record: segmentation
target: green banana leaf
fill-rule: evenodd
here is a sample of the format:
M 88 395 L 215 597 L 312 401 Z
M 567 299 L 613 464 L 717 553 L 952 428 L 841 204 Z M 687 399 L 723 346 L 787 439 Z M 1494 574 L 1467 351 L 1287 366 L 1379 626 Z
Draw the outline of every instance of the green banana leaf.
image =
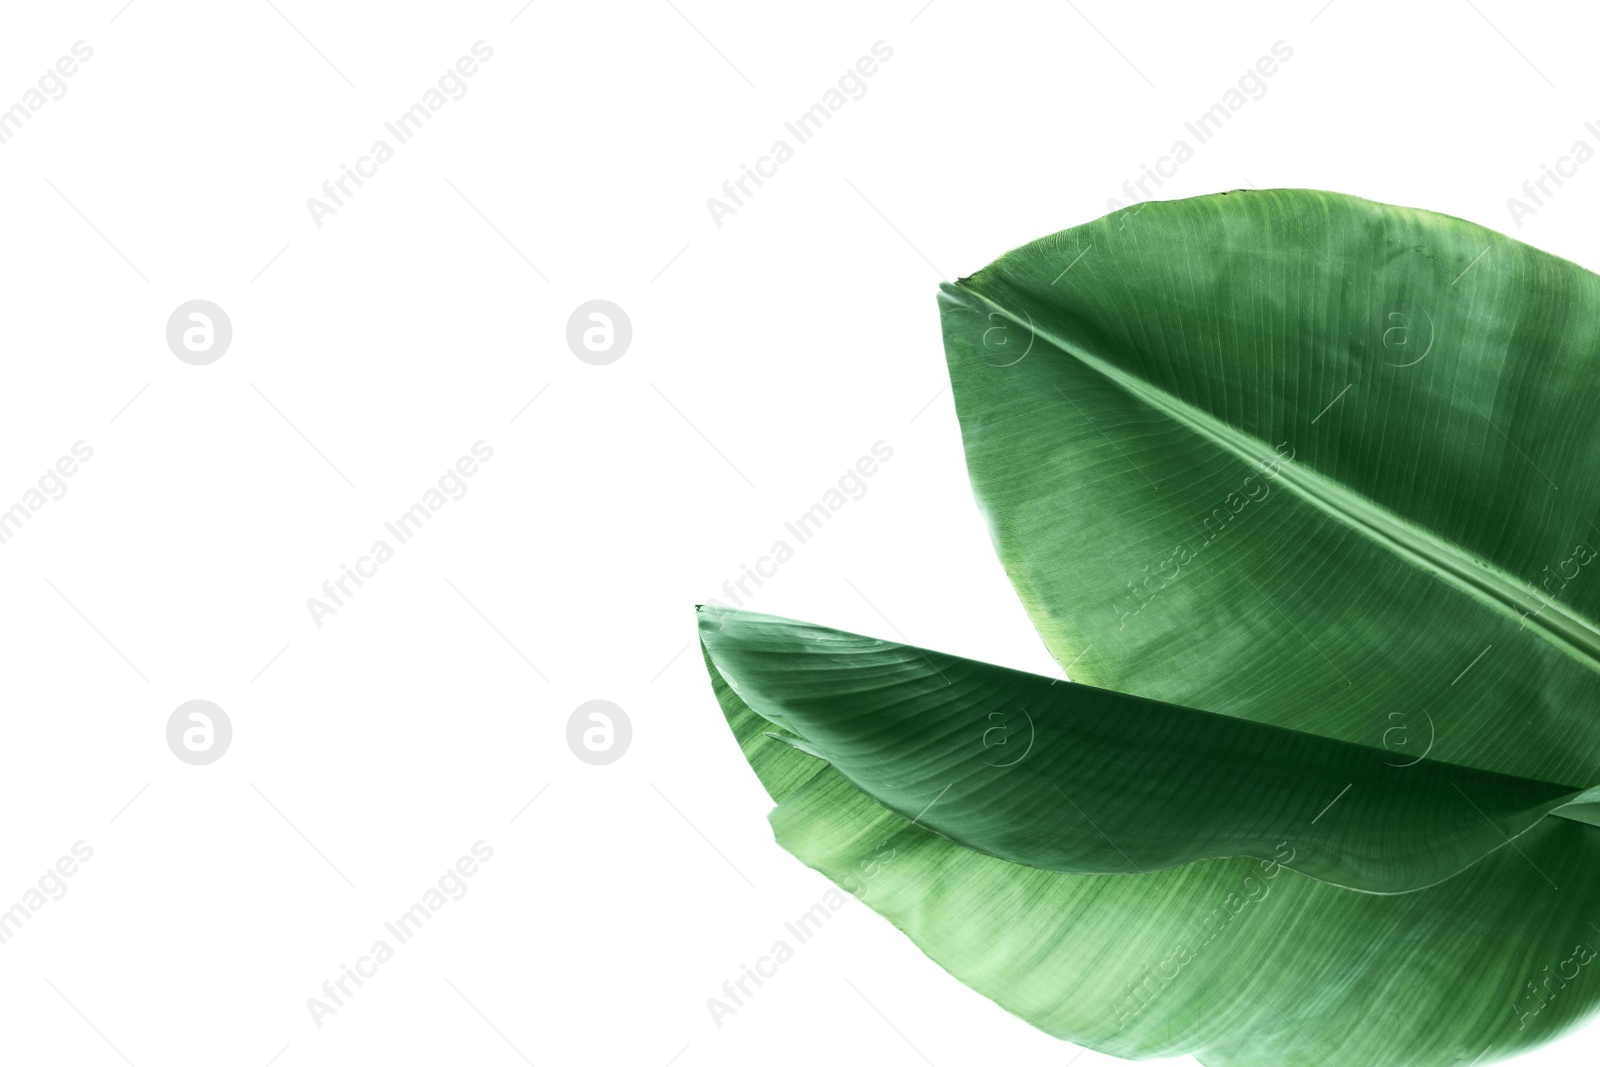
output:
M 1410 893 L 1384 895 L 1350 891 L 1304 876 L 1274 860 L 1216 859 L 1143 875 L 1088 875 L 1032 869 L 972 850 L 928 828 L 943 799 L 917 820 L 887 808 L 823 760 L 784 741 L 796 720 L 765 718 L 746 704 L 720 667 L 745 640 L 759 648 L 773 622 L 758 618 L 747 628 L 701 610 L 702 649 L 718 701 L 742 752 L 777 805 L 770 817 L 779 844 L 895 924 L 935 961 L 973 989 L 1047 1033 L 1111 1054 L 1135 1059 L 1192 1054 L 1208 1067 L 1456 1067 L 1485 1063 L 1546 1042 L 1580 1022 L 1600 1001 L 1600 984 L 1589 971 L 1600 942 L 1600 885 L 1591 875 L 1600 859 L 1600 828 L 1550 817 L 1440 885 Z M 818 653 L 802 654 L 794 668 L 803 682 Z M 791 623 L 797 641 L 832 634 Z M 965 662 L 942 656 L 941 670 Z
M 1600 932 L 1600 567 L 1600 481 L 1600 276 L 1465 221 L 1324 192 L 1269 190 L 1136 206 L 1023 247 L 939 294 L 947 358 L 973 488 L 1006 571 L 1069 683 L 772 617 L 702 610 L 701 645 L 714 691 L 742 752 L 777 805 L 770 817 L 780 845 L 885 916 L 960 980 L 1042 1030 L 1119 1057 L 1194 1055 L 1209 1066 L 1440 1067 L 1488 1063 L 1547 1042 L 1600 1006 L 1600 981 L 1589 974 Z
M 701 643 L 720 677 L 790 745 L 821 759 L 882 805 L 970 849 L 1026 866 L 1082 874 L 1138 874 L 1229 855 L 1281 861 L 1281 849 L 1292 839 L 1291 870 L 1345 887 L 1384 893 L 1411 891 L 1444 880 L 1528 830 L 1546 814 L 1583 795 L 1567 787 L 1425 760 L 1400 762 L 1389 752 L 1011 670 L 950 655 L 775 617 L 721 608 L 700 609 Z
M 1600 783 L 1600 591 L 1600 401 L 1600 276 L 1464 220 L 1327 193 L 1291 190 L 1234 193 L 1133 207 L 1022 247 L 940 292 L 944 340 L 972 484 L 1003 563 L 1049 649 L 1077 680 L 1171 702 L 1399 751 L 1582 788 Z

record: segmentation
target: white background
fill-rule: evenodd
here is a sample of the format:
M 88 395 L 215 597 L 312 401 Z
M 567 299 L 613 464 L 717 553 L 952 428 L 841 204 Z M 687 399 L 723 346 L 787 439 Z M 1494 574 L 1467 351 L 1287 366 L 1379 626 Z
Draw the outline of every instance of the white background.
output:
M 1322 187 L 1472 218 L 1592 267 L 1600 265 L 1600 161 L 1516 228 L 1505 202 L 1580 137 L 1599 80 L 1580 6 L 1505 3 L 979 4 L 958 0 L 762 5 L 702 0 L 344 4 L 100 0 L 73 5 L 8 5 L 0 38 L 0 107 L 12 105 L 79 39 L 94 56 L 0 151 L 5 388 L 0 391 L 0 509 L 16 502 L 79 439 L 95 454 L 0 552 L 5 658 L 0 909 L 14 903 L 79 839 L 95 854 L 0 952 L 3 1062 L 152 1065 L 397 1063 L 1064 1064 L 1076 1054 L 962 987 L 854 901 L 720 1029 L 705 1005 L 827 888 L 770 840 L 765 797 L 725 730 L 694 648 L 693 608 L 754 561 L 877 440 L 894 458 L 747 605 L 1049 674 L 1054 670 L 997 565 L 968 490 L 937 328 L 935 283 L 972 272 L 1012 246 L 1095 217 L 1280 39 L 1294 55 L 1160 193 L 1179 197 L 1250 185 Z M 319 1029 L 305 1005 L 480 838 L 495 854 L 429 925 Z M 479 439 L 495 454 L 427 527 L 319 629 L 305 605 Z M 481 38 L 495 54 L 426 128 L 318 229 L 306 203 Z M 705 205 L 881 39 L 894 58 L 738 212 L 715 225 Z M 221 304 L 233 323 L 232 347 L 209 367 L 180 363 L 164 341 L 168 314 L 195 297 Z M 235 737 L 218 763 L 189 767 L 167 749 L 164 726 L 175 706 L 199 697 L 226 709 Z M 596 697 L 617 702 L 633 722 L 632 747 L 609 767 L 580 763 L 564 740 L 569 714 Z M 634 341 L 617 363 L 588 366 L 564 342 L 568 315 L 594 297 L 627 309 Z M 1525 1062 L 1592 1063 L 1597 1039 L 1578 1034 Z

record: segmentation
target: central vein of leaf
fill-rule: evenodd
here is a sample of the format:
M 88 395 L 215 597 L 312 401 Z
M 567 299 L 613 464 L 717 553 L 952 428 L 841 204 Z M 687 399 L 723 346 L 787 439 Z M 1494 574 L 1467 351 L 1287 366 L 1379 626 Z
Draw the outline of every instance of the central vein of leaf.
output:
M 1468 553 L 1464 549 L 1388 511 L 1362 495 L 1299 462 L 1281 464 L 1279 483 L 1329 516 L 1495 610 L 1518 620 L 1520 625 L 1592 668 L 1600 671 L 1600 628 L 1587 618 L 1539 595 L 1532 587 Z M 1017 325 L 1032 330 L 1035 337 L 1090 368 L 1135 397 L 1247 463 L 1267 463 L 1282 459 L 1272 447 L 1198 408 L 1125 371 L 1104 358 L 1049 333 L 1027 317 L 1020 315 L 962 281 L 945 287 L 942 296 L 973 300 Z

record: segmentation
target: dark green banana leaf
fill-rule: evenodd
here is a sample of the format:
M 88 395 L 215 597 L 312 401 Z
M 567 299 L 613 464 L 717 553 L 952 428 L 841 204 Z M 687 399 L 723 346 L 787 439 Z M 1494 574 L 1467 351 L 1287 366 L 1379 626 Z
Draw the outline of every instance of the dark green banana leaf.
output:
M 772 723 L 777 738 L 826 761 L 855 786 L 890 809 L 966 847 L 1025 866 L 1084 874 L 1137 874 L 1228 855 L 1281 861 L 1297 872 L 1350 888 L 1389 893 L 1418 889 L 1446 879 L 1532 827 L 1542 816 L 1582 795 L 1567 787 L 1425 760 L 1403 762 L 1387 751 L 1033 675 L 919 648 L 778 618 L 720 608 L 700 609 L 700 639 L 716 670 L 745 703 Z
M 1600 782 L 1600 576 L 1593 546 L 1600 538 L 1600 276 L 1461 219 L 1316 191 L 1245 191 L 1130 208 L 1015 250 L 939 294 L 947 357 L 972 482 L 1005 567 L 1048 647 L 1076 680 L 1369 745 L 1406 740 L 1410 753 L 1584 788 Z
M 1272 860 L 1217 859 L 1144 875 L 1079 875 L 1027 868 L 971 850 L 880 804 L 825 762 L 771 735 L 787 731 L 745 705 L 716 666 L 718 654 L 704 648 L 713 689 L 743 753 L 778 806 L 770 816 L 779 844 L 897 925 L 929 956 L 973 989 L 1047 1033 L 1129 1059 L 1192 1054 L 1209 1067 L 1468 1067 L 1536 1046 L 1569 1029 L 1592 1011 L 1600 995 L 1593 969 L 1600 932 L 1590 922 L 1600 915 L 1600 827 L 1550 817 L 1448 881 L 1417 892 L 1387 895 L 1353 892 L 1301 875 Z

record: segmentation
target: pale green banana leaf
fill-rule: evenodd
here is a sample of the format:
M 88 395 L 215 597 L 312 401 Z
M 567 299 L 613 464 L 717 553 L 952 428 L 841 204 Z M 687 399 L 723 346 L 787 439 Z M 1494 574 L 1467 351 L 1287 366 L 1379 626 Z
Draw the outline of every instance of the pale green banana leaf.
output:
M 1137 206 L 1019 248 L 940 293 L 946 351 L 972 482 L 1004 565 L 1048 647 L 1075 679 L 1148 697 L 1450 762 L 1584 788 L 1600 783 L 1600 574 L 1593 545 L 1600 537 L 1600 278 L 1572 264 L 1462 220 L 1324 192 L 1264 190 Z
M 1579 1022 L 1600 1002 L 1600 981 L 1593 981 L 1600 888 L 1591 874 L 1600 858 L 1600 828 L 1551 817 L 1442 884 L 1413 893 L 1382 895 L 1349 891 L 1295 873 L 1270 860 L 1209 860 L 1146 875 L 1080 875 L 1032 869 L 972 851 L 879 804 L 827 763 L 771 736 L 775 725 L 745 704 L 716 668 L 717 653 L 705 649 L 714 691 L 742 751 L 778 805 L 770 817 L 780 844 L 894 923 L 929 956 L 970 987 L 1049 1034 L 1131 1059 L 1192 1054 L 1209 1067 L 1454 1067 L 1486 1063 L 1549 1040 Z
M 699 612 L 701 642 L 716 672 L 787 744 L 826 761 L 855 786 L 890 809 L 966 847 L 1025 866 L 1083 874 L 1140 874 L 1219 856 L 1276 860 L 1302 874 L 1349 888 L 1388 893 L 1414 890 L 1442 881 L 1531 828 L 1542 816 L 1582 795 L 1567 787 L 1427 760 L 1401 763 L 1391 752 L 1024 673 L 924 649 L 765 615 L 708 607 Z

